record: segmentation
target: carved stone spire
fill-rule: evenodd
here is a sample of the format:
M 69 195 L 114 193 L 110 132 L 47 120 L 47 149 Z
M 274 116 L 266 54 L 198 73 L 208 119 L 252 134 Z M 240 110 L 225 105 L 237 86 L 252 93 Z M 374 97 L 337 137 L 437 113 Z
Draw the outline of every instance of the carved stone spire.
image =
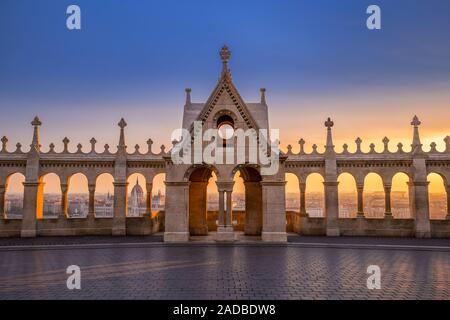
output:
M 228 62 L 231 57 L 231 52 L 227 46 L 225 44 L 220 51 L 220 56 L 223 64 L 222 75 L 226 75 L 231 76 L 230 70 L 229 70 L 228 66 Z
M 416 115 L 415 115 L 411 123 L 411 124 L 413 127 L 413 133 L 412 150 L 413 153 L 422 151 L 422 145 L 420 139 L 419 131 L 419 127 L 421 124 L 421 123 Z
M 124 129 L 127 125 L 127 124 L 123 118 L 122 118 L 118 124 L 118 125 L 120 128 L 120 136 L 119 140 L 118 151 L 120 151 L 124 152 L 126 149 L 125 138 Z
M 192 92 L 191 88 L 187 88 L 185 89 L 186 95 L 186 105 L 190 105 L 191 103 L 191 90 Z
M 266 98 L 265 94 L 266 90 L 265 88 L 261 88 L 260 90 L 261 100 L 261 104 L 266 104 Z
M 3 136 L 1 140 L 0 140 L 2 144 L 2 148 L 1 152 L 7 152 L 7 150 L 6 149 L 8 140 L 6 136 Z
M 333 151 L 334 149 L 334 147 L 332 137 L 332 133 L 331 129 L 334 125 L 334 123 L 329 116 L 327 120 L 324 124 L 326 128 L 327 126 L 327 136 L 326 145 L 325 147 L 326 151 Z
M 40 143 L 39 128 L 42 124 L 42 123 L 37 116 L 36 116 L 32 122 L 31 123 L 31 124 L 34 128 L 33 138 L 31 146 L 31 150 L 36 150 L 34 151 L 40 152 L 40 147 L 41 147 Z

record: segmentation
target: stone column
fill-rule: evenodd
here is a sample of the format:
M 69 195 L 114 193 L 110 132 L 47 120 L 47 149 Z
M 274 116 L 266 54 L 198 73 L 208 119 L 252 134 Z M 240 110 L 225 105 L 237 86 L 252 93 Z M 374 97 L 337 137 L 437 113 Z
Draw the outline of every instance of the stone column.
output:
M 225 216 L 224 207 L 225 209 L 224 200 L 224 193 L 226 193 L 222 190 L 220 190 L 219 193 L 219 216 L 218 218 L 219 222 L 218 227 L 225 227 Z
M 232 191 L 227 191 L 226 194 L 227 201 L 226 212 L 226 224 L 225 222 L 226 227 L 230 227 L 233 228 L 233 222 L 232 224 L 233 219 L 232 216 Z
M 262 216 L 263 214 L 262 240 L 268 242 L 287 242 L 286 223 L 285 196 L 285 181 L 265 181 L 261 181 L 262 191 Z
M 190 182 L 173 182 L 165 181 L 166 189 L 165 223 L 164 242 L 185 242 L 189 241 L 189 226 L 188 222 L 189 204 L 189 186 Z
M 357 184 L 357 208 L 358 206 L 357 218 L 364 218 L 364 205 L 363 200 L 364 184 Z
M 327 236 L 339 236 L 339 231 L 338 216 L 339 212 L 338 199 L 338 181 L 324 181 L 325 191 L 325 206 L 327 226 Z
M 412 181 L 413 188 L 414 200 L 415 226 L 415 233 L 417 238 L 427 238 L 431 237 L 431 229 L 429 211 L 428 184 L 425 158 L 418 155 L 417 154 L 417 158 L 413 159 L 414 174 L 413 183 Z
M 235 240 L 235 236 L 232 224 L 232 207 L 231 196 L 234 183 L 233 181 L 217 181 L 216 183 L 218 188 L 219 194 L 219 225 L 217 231 L 216 241 L 223 241 L 227 242 Z M 225 195 L 226 197 L 226 210 L 224 209 L 225 205 Z M 221 216 L 223 216 L 223 225 L 221 220 Z
M 0 219 L 5 219 L 6 217 L 5 206 L 6 192 L 7 186 L 6 184 L 4 185 L 0 185 Z
M 27 156 L 27 160 L 25 172 L 24 194 L 23 214 L 21 232 L 21 237 L 35 237 L 37 234 L 37 224 L 36 219 L 42 217 L 43 211 L 43 184 L 39 181 L 40 167 L 40 149 L 39 128 L 41 123 L 38 117 L 36 117 L 31 124 L 34 128 L 33 138 L 30 150 Z
M 249 182 L 244 182 L 245 186 L 245 223 L 244 230 L 246 235 L 260 235 L 262 230 L 262 190 L 260 182 L 247 181 Z
M 113 224 L 112 235 L 119 236 L 126 235 L 126 215 L 128 203 L 128 198 L 127 189 L 128 183 L 125 181 L 116 181 L 112 184 L 114 185 L 114 211 Z
M 390 184 L 386 184 L 384 185 L 385 199 L 385 218 L 392 218 L 391 201 L 391 186 Z
M 306 183 L 301 182 L 299 183 L 300 197 L 300 216 L 307 217 L 308 215 L 306 211 Z
M 68 195 L 69 185 L 65 183 L 62 183 L 60 184 L 61 188 L 61 210 L 59 216 L 65 218 L 69 217 L 68 216 Z
M 37 233 L 36 230 L 36 222 L 37 218 L 42 218 L 42 209 L 43 199 L 43 184 L 40 182 L 27 182 L 27 181 L 23 183 L 24 187 L 24 199 L 22 225 L 21 233 L 21 237 L 35 237 Z
M 88 218 L 94 218 L 95 216 L 95 196 L 96 184 L 90 184 L 88 185 L 89 195 L 89 203 Z
M 147 192 L 146 199 L 146 215 L 150 217 L 151 219 L 152 215 L 152 193 L 153 183 L 151 182 L 147 182 L 146 185 Z

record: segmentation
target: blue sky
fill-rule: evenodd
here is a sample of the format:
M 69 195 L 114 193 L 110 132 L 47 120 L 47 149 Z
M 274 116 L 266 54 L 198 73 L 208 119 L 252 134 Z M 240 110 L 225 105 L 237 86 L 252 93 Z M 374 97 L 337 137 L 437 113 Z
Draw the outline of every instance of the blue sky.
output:
M 73 142 L 73 149 L 80 140 L 87 148 L 89 139 L 94 135 L 100 143 L 116 144 L 118 133 L 116 122 L 124 116 L 129 124 L 127 132 L 129 145 L 142 144 L 150 137 L 158 143 L 167 143 L 172 130 L 180 126 L 184 99 L 184 88 L 191 87 L 194 101 L 205 101 L 216 83 L 221 67 L 217 52 L 223 44 L 228 44 L 233 54 L 230 64 L 234 81 L 245 100 L 257 101 L 260 87 L 266 87 L 272 126 L 281 129 L 282 142 L 293 143 L 301 136 L 315 142 L 324 139 L 323 120 L 327 115 L 336 119 L 337 140 L 354 139 L 357 135 L 380 140 L 388 133 L 400 140 L 410 136 L 409 120 L 416 112 L 424 121 L 424 133 L 434 137 L 449 133 L 448 118 L 442 117 L 450 105 L 450 0 L 342 1 L 253 1 L 230 1 L 200 0 L 195 1 L 83 0 L 1 0 L 0 5 L 0 135 L 7 135 L 14 144 L 19 140 L 26 145 L 31 137 L 30 121 L 37 113 L 43 121 L 42 138 L 44 146 L 68 136 Z M 366 7 L 371 4 L 380 5 L 382 12 L 382 31 L 369 31 L 366 27 Z M 66 7 L 71 4 L 80 5 L 82 13 L 82 31 L 69 31 L 66 27 Z

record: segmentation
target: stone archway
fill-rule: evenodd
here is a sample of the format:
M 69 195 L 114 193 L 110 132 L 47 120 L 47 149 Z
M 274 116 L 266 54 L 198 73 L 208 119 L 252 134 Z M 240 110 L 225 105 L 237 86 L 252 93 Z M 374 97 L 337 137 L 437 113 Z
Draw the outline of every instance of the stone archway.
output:
M 244 181 L 245 191 L 245 216 L 244 231 L 245 235 L 261 235 L 262 229 L 262 188 L 261 184 L 262 178 L 259 172 L 256 168 L 249 166 L 242 166 L 235 171 L 239 171 Z
M 189 177 L 189 234 L 192 236 L 202 236 L 208 234 L 207 215 L 207 190 L 208 182 L 212 175 L 212 169 L 208 167 L 200 167 L 194 169 L 191 173 Z

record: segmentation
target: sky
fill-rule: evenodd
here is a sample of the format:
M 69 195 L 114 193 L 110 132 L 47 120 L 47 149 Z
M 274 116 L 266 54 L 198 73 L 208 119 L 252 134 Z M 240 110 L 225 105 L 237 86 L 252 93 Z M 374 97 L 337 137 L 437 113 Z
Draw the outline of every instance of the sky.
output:
M 62 139 L 67 135 L 72 151 L 80 141 L 87 150 L 92 136 L 97 139 L 99 152 L 105 143 L 109 143 L 114 151 L 119 135 L 118 122 L 123 116 L 127 122 L 126 137 L 130 150 L 137 143 L 145 150 L 147 138 L 152 138 L 156 148 L 161 144 L 170 145 L 170 133 L 181 126 L 185 87 L 191 87 L 193 102 L 205 102 L 216 84 L 221 68 L 218 52 L 225 43 L 233 51 L 230 65 L 234 82 L 246 102 L 259 101 L 259 88 L 266 87 L 270 127 L 280 129 L 281 147 L 292 144 L 294 152 L 298 150 L 297 140 L 304 137 L 308 151 L 315 142 L 322 151 L 326 133 L 323 122 L 329 115 L 335 121 L 333 132 L 337 151 L 347 142 L 353 151 L 355 137 L 363 138 L 363 151 L 373 141 L 381 151 L 383 136 L 389 136 L 392 150 L 401 141 L 407 150 L 412 138 L 411 119 L 416 113 L 422 121 L 421 133 L 425 148 L 434 140 L 441 151 L 444 146 L 442 139 L 450 133 L 450 123 L 447 114 L 450 104 L 450 0 L 406 0 L 386 1 L 344 0 L 286 1 L 264 0 L 229 1 L 203 0 L 191 1 L 95 0 L 1 0 L 0 5 L 0 136 L 7 135 L 11 149 L 18 141 L 28 147 L 32 135 L 31 120 L 37 114 L 42 121 L 41 138 L 44 152 L 53 141 L 57 151 L 62 149 Z M 67 30 L 66 25 L 66 7 L 76 3 L 81 9 L 81 30 Z M 366 8 L 375 3 L 381 8 L 381 30 L 368 30 L 366 26 Z

